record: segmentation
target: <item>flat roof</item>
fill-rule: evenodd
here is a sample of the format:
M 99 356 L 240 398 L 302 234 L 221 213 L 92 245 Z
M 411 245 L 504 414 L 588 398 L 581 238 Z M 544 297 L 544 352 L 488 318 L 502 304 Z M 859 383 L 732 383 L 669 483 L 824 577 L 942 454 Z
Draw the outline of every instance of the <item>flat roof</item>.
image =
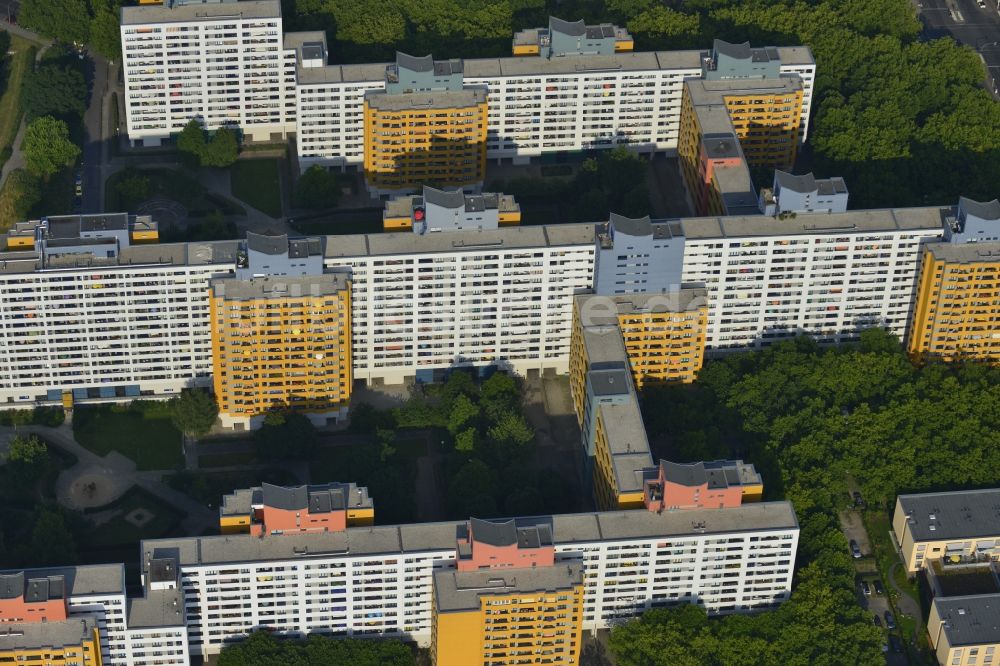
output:
M 586 350 L 589 370 L 595 370 L 595 364 L 611 362 L 626 362 L 628 357 L 616 320 L 607 326 L 583 325 L 583 341 Z
M 159 23 L 182 22 L 230 18 L 253 19 L 281 17 L 280 0 L 242 0 L 238 2 L 213 2 L 171 5 L 167 4 L 123 6 L 121 10 L 121 25 L 137 25 Z
M 0 623 L 0 653 L 17 650 L 43 649 L 47 648 L 60 649 L 73 646 L 81 646 L 84 641 L 93 640 L 97 622 L 93 617 L 83 616 L 60 621 L 13 623 Z
M 127 622 L 129 629 L 155 628 L 162 627 L 180 627 L 187 626 L 183 612 L 184 604 L 183 591 L 179 588 L 162 590 L 146 590 L 145 597 L 133 598 L 128 600 Z
M 715 80 L 691 79 L 684 81 L 695 106 L 711 104 L 723 104 L 726 96 L 742 93 L 768 93 L 779 94 L 796 92 L 803 89 L 802 79 L 796 74 L 785 73 L 777 77 L 728 79 Z
M 231 300 L 250 300 L 264 298 L 273 298 L 289 296 L 329 296 L 348 290 L 348 276 L 343 273 L 324 273 L 319 275 L 298 277 L 278 276 L 255 277 L 244 279 L 232 277 L 214 278 L 209 282 L 214 296 Z
M 907 516 L 909 527 L 915 541 L 942 541 L 981 537 L 1000 537 L 1000 489 L 990 489 L 902 495 L 898 496 L 898 504 Z
M 977 263 L 981 262 L 1000 263 L 1000 242 L 982 243 L 960 243 L 936 242 L 927 244 L 928 251 L 937 259 L 953 263 Z
M 63 567 L 0 571 L 0 574 L 16 574 L 23 571 L 26 578 L 40 578 L 58 576 L 63 576 L 67 597 L 96 595 L 119 594 L 124 594 L 124 564 L 98 564 Z
M 154 557 L 177 557 L 181 567 L 222 565 L 242 562 L 298 560 L 319 557 L 396 553 L 449 552 L 456 548 L 458 530 L 466 525 L 465 521 L 373 527 L 349 527 L 344 532 L 330 533 L 312 532 L 255 537 L 247 534 L 146 540 L 140 544 L 144 566 Z M 705 534 L 797 529 L 798 525 L 791 502 L 754 503 L 723 509 L 698 509 L 656 512 L 637 510 L 518 518 L 518 524 L 546 523 L 552 526 L 553 541 L 555 545 L 583 542 L 638 539 L 660 536 L 697 536 Z
M 466 87 L 461 90 L 449 91 L 416 91 L 399 94 L 388 94 L 378 90 L 373 90 L 366 93 L 365 98 L 371 108 L 389 112 L 398 111 L 411 111 L 425 109 L 455 109 L 487 103 L 487 90 L 485 86 L 479 87 Z
M 608 446 L 618 491 L 624 493 L 643 490 L 641 470 L 653 466 L 648 440 L 636 397 L 634 393 L 623 402 L 611 404 L 603 403 L 599 405 L 598 411 L 606 433 Z
M 555 592 L 569 590 L 583 583 L 582 564 L 575 562 L 530 568 L 509 568 L 461 572 L 453 570 L 438 571 L 434 573 L 434 591 L 437 610 L 441 612 L 454 612 L 480 609 L 480 598 L 484 596 Z
M 954 210 L 948 207 L 919 207 L 921 208 L 856 210 L 839 213 L 802 213 L 791 219 L 782 219 L 761 215 L 691 218 L 681 218 L 680 223 L 687 240 L 719 238 L 742 238 L 768 236 L 808 235 L 896 231 L 943 230 L 944 219 Z
M 629 294 L 608 296 L 595 294 L 581 294 L 574 297 L 578 310 L 592 303 L 608 304 L 616 309 L 594 310 L 590 315 L 590 325 L 600 331 L 606 326 L 618 326 L 618 315 L 626 315 L 656 313 L 679 313 L 697 310 L 707 306 L 707 289 L 699 284 L 690 283 L 682 285 L 679 290 L 650 293 Z
M 938 597 L 932 600 L 939 616 L 944 623 L 943 630 L 952 647 L 969 646 L 1000 643 L 1000 594 L 988 594 L 951 597 Z

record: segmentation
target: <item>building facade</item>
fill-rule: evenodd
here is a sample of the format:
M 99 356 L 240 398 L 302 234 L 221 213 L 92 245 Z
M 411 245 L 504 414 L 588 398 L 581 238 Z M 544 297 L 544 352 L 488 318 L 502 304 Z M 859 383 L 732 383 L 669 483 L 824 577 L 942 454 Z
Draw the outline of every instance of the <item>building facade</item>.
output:
M 982 594 L 933 599 L 927 623 L 929 641 L 940 666 L 989 666 L 995 663 L 1000 649 L 1000 628 L 996 623 L 997 615 L 1000 610 L 1000 594 Z
M 209 130 L 233 126 L 255 141 L 282 140 L 295 129 L 296 50 L 284 48 L 281 9 L 278 0 L 218 0 L 211 2 L 168 1 L 162 4 L 129 6 L 121 8 L 121 35 L 126 121 L 130 141 L 137 145 L 155 146 L 179 133 L 190 120 L 197 119 Z
M 319 633 L 335 636 L 397 636 L 429 647 L 433 636 L 436 575 L 460 571 L 459 539 L 468 533 L 468 522 L 448 522 L 393 526 L 349 527 L 342 531 L 310 532 L 257 537 L 245 534 L 146 541 L 142 543 L 143 573 L 148 577 L 152 561 L 175 560 L 179 574 L 190 654 L 216 654 L 227 643 L 263 627 L 277 635 L 296 636 Z M 687 602 L 702 604 L 711 614 L 767 610 L 787 599 L 790 589 L 799 529 L 790 503 L 773 501 L 720 510 L 608 512 L 516 519 L 520 526 L 542 525 L 551 533 L 553 566 L 578 566 L 582 574 L 582 630 L 593 631 L 652 608 Z M 668 578 L 658 573 L 665 568 L 675 573 Z
M 945 224 L 945 237 L 948 242 L 930 244 L 924 249 L 919 278 L 919 286 L 907 342 L 907 350 L 914 358 L 935 357 L 947 360 L 969 359 L 996 363 L 1000 362 L 1000 230 L 1000 201 L 981 203 L 962 198 L 954 216 L 947 217 Z
M 321 240 L 317 238 L 288 240 L 285 236 L 263 236 L 251 233 L 238 249 L 236 276 L 210 280 L 210 309 L 213 351 L 213 386 L 224 427 L 258 425 L 269 410 L 289 408 L 312 415 L 318 422 L 345 417 L 352 387 L 350 283 L 345 273 L 323 273 Z
M 418 234 L 448 231 L 479 230 L 492 230 L 502 226 L 517 226 L 521 219 L 520 208 L 512 196 L 499 193 L 468 194 L 458 190 L 440 190 L 425 185 L 420 195 L 407 195 L 394 198 L 386 202 L 383 212 L 383 232 L 410 230 Z
M 1000 559 L 1000 527 L 996 520 L 996 507 L 1000 505 L 1000 489 L 898 495 L 892 521 L 893 534 L 900 549 L 901 557 L 908 573 L 915 573 L 924 567 L 937 563 L 945 567 Z

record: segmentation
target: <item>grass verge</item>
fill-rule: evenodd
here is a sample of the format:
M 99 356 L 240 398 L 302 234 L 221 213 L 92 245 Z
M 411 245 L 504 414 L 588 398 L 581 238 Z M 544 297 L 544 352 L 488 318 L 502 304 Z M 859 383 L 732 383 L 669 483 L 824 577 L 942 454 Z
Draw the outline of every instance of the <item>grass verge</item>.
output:
M 134 486 L 116 501 L 105 507 L 100 507 L 99 511 L 114 510 L 118 513 L 110 520 L 94 528 L 87 541 L 88 546 L 100 549 L 137 545 L 140 540 L 157 538 L 173 535 L 185 514 L 140 487 Z M 126 518 L 137 511 L 149 513 L 148 520 L 132 522 Z M 138 518 L 137 514 L 132 518 Z
M 102 456 L 114 450 L 135 461 L 138 470 L 163 470 L 180 468 L 184 462 L 180 432 L 172 425 L 166 402 L 137 401 L 127 405 L 80 406 L 74 411 L 73 426 L 74 436 L 81 445 Z
M 0 87 L 1 92 L 0 99 L 0 156 L 0 167 L 8 158 L 23 115 L 21 100 L 23 83 L 36 57 L 37 47 L 27 40 L 11 34 L 10 50 L 12 53 L 4 64 L 3 72 L 5 76 L 5 80 Z
M 278 166 L 278 159 L 255 159 L 253 160 L 239 160 L 231 168 L 231 186 L 233 196 L 266 214 L 273 218 L 281 217 L 282 210 Z

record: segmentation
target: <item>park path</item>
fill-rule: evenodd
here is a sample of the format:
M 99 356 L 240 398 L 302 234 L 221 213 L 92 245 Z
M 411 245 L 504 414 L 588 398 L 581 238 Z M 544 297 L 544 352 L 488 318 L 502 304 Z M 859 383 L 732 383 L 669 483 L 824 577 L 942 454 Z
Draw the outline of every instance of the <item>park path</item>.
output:
M 58 427 L 32 426 L 21 427 L 18 431 L 36 435 L 77 458 L 77 464 L 61 473 L 57 482 L 56 494 L 60 502 L 73 508 L 74 503 L 71 499 L 71 488 L 79 477 L 86 474 L 99 474 L 114 481 L 116 488 L 115 492 L 118 497 L 135 484 L 186 514 L 181 524 L 185 534 L 197 536 L 218 524 L 218 515 L 193 499 L 173 489 L 163 482 L 163 476 L 174 471 L 137 471 L 134 462 L 117 452 L 101 456 L 84 447 L 75 440 L 70 423 L 66 422 Z
M 11 146 L 11 155 L 0 171 L 0 188 L 8 176 L 14 169 L 26 167 L 21 147 L 26 127 L 26 119 L 22 119 L 18 131 Z M 46 49 L 52 44 L 50 40 L 13 24 L 0 24 L 0 28 L 9 32 L 13 35 L 35 42 L 39 47 L 36 56 L 35 63 L 39 62 Z
M 924 623 L 922 610 L 918 601 L 914 599 L 905 591 L 898 586 L 895 579 L 897 569 L 903 566 L 901 562 L 897 562 L 890 568 L 887 583 L 894 589 L 898 596 L 895 601 L 898 611 L 902 613 L 913 617 L 917 620 L 916 632 L 918 637 L 922 631 Z

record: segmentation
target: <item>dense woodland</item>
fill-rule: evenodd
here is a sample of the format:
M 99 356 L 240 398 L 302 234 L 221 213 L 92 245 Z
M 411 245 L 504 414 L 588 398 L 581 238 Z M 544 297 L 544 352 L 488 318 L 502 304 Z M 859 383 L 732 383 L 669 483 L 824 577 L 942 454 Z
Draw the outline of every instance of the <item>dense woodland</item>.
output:
M 860 345 L 822 350 L 806 337 L 759 352 L 738 354 L 708 363 L 694 385 L 646 391 L 643 409 L 648 432 L 664 454 L 683 462 L 736 455 L 754 462 L 764 476 L 766 499 L 791 499 L 802 527 L 793 598 L 773 613 L 708 620 L 702 610 L 692 607 L 654 611 L 613 631 L 610 645 L 621 666 L 685 666 L 697 664 L 725 666 L 881 664 L 881 634 L 855 600 L 853 566 L 835 512 L 849 503 L 848 484 L 856 481 L 871 505 L 889 506 L 899 492 L 996 486 L 1000 481 L 1000 369 L 979 365 L 911 364 L 893 337 L 879 330 L 865 331 Z
M 398 641 L 392 640 L 387 641 L 331 638 L 318 635 L 311 636 L 305 641 L 275 639 L 271 634 L 261 631 L 252 635 L 245 642 L 225 647 L 218 658 L 217 666 L 272 666 L 279 664 L 286 666 L 331 666 L 335 665 L 368 666 L 413 666 L 415 659 L 411 650 Z
M 911 0 L 690 0 L 684 3 L 632 0 L 283 0 L 285 30 L 326 30 L 333 62 L 386 61 L 398 49 L 413 54 L 464 58 L 509 55 L 512 33 L 522 28 L 544 26 L 550 13 L 569 20 L 606 21 L 626 26 L 636 38 L 636 50 L 708 48 L 714 37 L 763 45 L 809 44 L 819 66 L 810 136 L 800 167 L 820 174 L 846 177 L 854 207 L 900 206 L 954 203 L 960 193 L 983 200 L 995 197 L 1000 176 L 1000 106 L 978 85 L 986 76 L 978 54 L 947 39 L 923 42 Z M 19 20 L 22 25 L 66 41 L 89 41 L 98 52 L 117 58 L 116 0 L 24 0 Z

